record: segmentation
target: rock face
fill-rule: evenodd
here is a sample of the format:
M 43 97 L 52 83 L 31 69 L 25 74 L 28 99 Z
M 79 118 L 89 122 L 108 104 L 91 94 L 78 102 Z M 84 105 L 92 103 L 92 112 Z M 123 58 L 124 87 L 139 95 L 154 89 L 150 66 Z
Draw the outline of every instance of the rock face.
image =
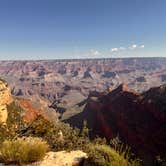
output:
M 55 123 L 58 121 L 58 117 L 56 112 L 54 112 L 56 111 L 50 108 L 46 107 L 45 106 L 45 105 L 38 102 L 34 102 L 28 99 L 21 98 L 18 98 L 14 100 L 17 101 L 18 105 L 24 110 L 23 118 L 25 123 L 28 123 L 34 120 L 39 116 L 42 116 L 43 118 Z
M 67 151 L 50 152 L 47 153 L 43 160 L 29 164 L 25 164 L 24 166 L 77 166 L 84 165 L 82 164 L 85 158 L 87 158 L 87 154 L 81 151 L 77 150 L 78 151 L 65 152 Z M 1 163 L 0 164 L 1 166 L 5 166 L 5 164 Z M 8 165 L 11 166 L 19 166 L 17 165 Z
M 56 111 L 52 109 L 47 107 L 49 106 L 44 104 L 46 103 L 42 103 L 37 101 L 31 101 L 33 100 L 18 97 L 16 98 L 13 96 L 11 96 L 10 88 L 7 83 L 7 82 L 2 79 L 0 79 L 0 124 L 2 123 L 6 123 L 7 118 L 8 116 L 8 112 L 7 105 L 9 105 L 12 101 L 17 103 L 19 107 L 20 107 L 24 110 L 23 117 L 24 121 L 27 123 L 37 118 L 39 115 L 44 117 L 44 118 L 49 120 L 53 122 L 54 122 L 58 121 L 58 117 Z
M 161 86 L 159 87 L 153 88 L 143 93 L 138 93 L 131 91 L 124 85 L 120 85 L 119 87 L 106 94 L 102 93 L 97 93 L 89 96 L 84 111 L 72 117 L 65 121 L 75 126 L 80 127 L 84 120 L 86 120 L 91 132 L 90 131 L 91 136 L 98 135 L 105 137 L 109 139 L 113 138 L 117 136 L 125 143 L 132 147 L 137 154 L 142 153 L 150 155 L 154 157 L 158 155 L 165 157 L 166 153 L 166 97 L 166 85 Z
M 109 88 L 114 88 L 118 86 L 124 82 L 130 88 L 135 89 L 140 91 L 144 91 L 148 89 L 154 85 L 158 86 L 166 82 L 165 76 L 166 74 L 166 58 L 128 58 L 120 59 L 99 59 L 57 60 L 31 61 L 0 61 L 0 74 L 8 82 L 11 89 L 12 95 L 26 97 L 35 101 L 39 100 L 48 104 L 52 104 L 57 97 L 55 96 L 62 97 L 66 90 L 64 87 L 67 85 L 72 89 L 76 89 L 78 94 L 79 93 L 87 97 L 90 91 L 96 90 L 102 92 Z
M 6 123 L 7 117 L 7 104 L 9 104 L 12 100 L 11 93 L 10 95 L 10 90 L 8 86 L 8 85 L 4 80 L 0 79 L 0 123 Z
M 62 151 L 58 152 L 49 152 L 41 162 L 36 165 L 39 166 L 79 166 L 80 164 L 83 160 L 83 159 L 87 158 L 87 157 L 86 153 L 85 153 L 81 151 L 73 151 L 69 152 Z

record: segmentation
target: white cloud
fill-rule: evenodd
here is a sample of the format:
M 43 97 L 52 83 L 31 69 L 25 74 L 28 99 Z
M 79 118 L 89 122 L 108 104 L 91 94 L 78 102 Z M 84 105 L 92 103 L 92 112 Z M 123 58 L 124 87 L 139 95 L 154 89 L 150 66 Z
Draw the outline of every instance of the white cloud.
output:
M 145 45 L 138 45 L 134 44 L 130 46 L 129 49 L 132 50 L 139 48 L 143 48 L 141 49 L 145 48 Z
M 134 48 L 136 48 L 138 46 L 134 44 L 134 45 L 131 46 Z
M 114 48 L 113 48 L 109 51 L 114 52 L 123 51 L 127 49 L 124 47 L 118 47 L 120 48 L 116 47 Z
M 145 48 L 145 45 L 141 45 L 140 48 Z
M 116 48 L 113 48 L 112 47 L 111 52 L 116 52 L 120 49 Z
M 129 47 L 125 47 L 121 46 L 122 47 L 116 47 L 111 49 L 110 52 L 113 52 L 111 53 L 115 52 L 126 51 L 124 50 L 128 51 L 126 50 L 132 50 L 141 49 L 145 48 L 145 45 L 141 44 L 143 45 L 132 44 L 134 45 L 130 45 Z
M 90 51 L 90 55 L 93 56 L 98 56 L 102 54 L 97 50 L 91 49 Z
M 130 46 L 129 45 L 129 49 L 133 50 L 137 48 L 137 46 L 138 45 L 134 44 Z

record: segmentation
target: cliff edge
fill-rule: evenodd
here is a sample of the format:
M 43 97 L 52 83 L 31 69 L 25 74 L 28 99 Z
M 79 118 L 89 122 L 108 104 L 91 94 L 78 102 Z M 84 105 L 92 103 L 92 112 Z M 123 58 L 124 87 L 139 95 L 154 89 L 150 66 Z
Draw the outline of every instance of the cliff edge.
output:
M 12 101 L 11 93 L 10 92 L 10 88 L 8 86 L 7 82 L 2 79 L 0 79 L 0 123 L 6 123 L 7 117 L 8 116 L 7 111 L 7 104 L 11 103 Z

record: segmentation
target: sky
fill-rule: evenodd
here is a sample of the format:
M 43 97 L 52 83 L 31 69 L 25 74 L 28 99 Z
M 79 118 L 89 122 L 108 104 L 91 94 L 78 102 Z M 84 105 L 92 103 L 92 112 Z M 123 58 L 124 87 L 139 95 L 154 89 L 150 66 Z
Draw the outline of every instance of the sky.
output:
M 166 57 L 166 0 L 0 0 L 0 60 L 50 59 L 86 58 L 137 57 Z

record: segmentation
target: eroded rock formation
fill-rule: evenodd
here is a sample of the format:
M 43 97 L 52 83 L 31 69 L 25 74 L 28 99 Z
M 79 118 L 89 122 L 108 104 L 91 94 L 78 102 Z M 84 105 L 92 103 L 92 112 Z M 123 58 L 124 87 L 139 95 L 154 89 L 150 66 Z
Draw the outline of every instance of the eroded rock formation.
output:
M 150 155 L 154 157 L 158 155 L 165 157 L 166 153 L 166 97 L 166 84 L 159 87 L 153 88 L 143 93 L 137 93 L 128 89 L 125 85 L 120 85 L 119 87 L 107 93 L 91 93 L 86 101 L 86 105 L 84 111 L 72 117 L 65 121 L 80 128 L 82 123 L 83 125 L 83 121 L 86 120 L 89 128 L 91 136 L 97 135 L 105 137 L 109 140 L 118 136 L 122 142 L 127 144 L 138 153 L 142 153 Z
M 12 100 L 12 99 L 10 91 L 10 87 L 9 89 L 8 85 L 4 80 L 0 79 L 0 123 L 6 123 L 7 117 L 8 116 L 7 109 L 7 104 L 9 104 Z

